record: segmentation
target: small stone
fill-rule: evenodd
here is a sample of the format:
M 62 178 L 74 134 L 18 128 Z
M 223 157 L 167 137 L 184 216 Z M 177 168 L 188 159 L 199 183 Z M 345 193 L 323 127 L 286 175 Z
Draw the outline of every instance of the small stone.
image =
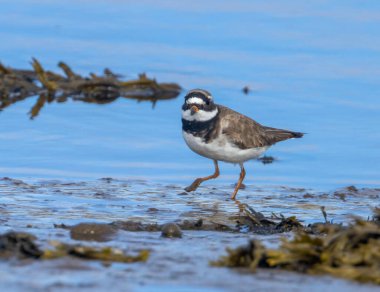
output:
M 70 234 L 72 239 L 79 240 L 93 241 L 104 242 L 112 240 L 112 237 L 117 233 L 117 229 L 113 226 L 108 224 L 92 223 L 80 223 L 70 227 Z
M 251 90 L 249 86 L 244 86 L 242 90 L 244 94 L 249 94 Z
M 346 188 L 346 189 L 351 192 L 355 192 L 354 193 L 358 192 L 358 189 L 353 185 L 349 186 Z
M 240 189 L 244 190 L 245 188 L 246 190 L 246 185 L 243 183 L 242 182 L 239 188 Z M 237 184 L 236 182 L 234 185 L 234 188 L 236 188 Z
M 264 165 L 266 164 L 270 164 L 274 162 L 276 160 L 275 158 L 271 156 L 266 156 L 266 155 L 264 156 L 257 159 L 257 160 L 261 161 Z
M 161 235 L 162 237 L 171 238 L 181 238 L 182 236 L 182 232 L 180 228 L 177 224 L 173 223 L 167 223 L 162 226 L 162 231 Z

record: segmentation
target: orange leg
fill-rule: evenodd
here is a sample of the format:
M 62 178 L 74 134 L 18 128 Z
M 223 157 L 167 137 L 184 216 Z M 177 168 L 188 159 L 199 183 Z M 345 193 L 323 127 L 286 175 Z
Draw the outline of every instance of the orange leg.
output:
M 220 174 L 217 160 L 213 160 L 214 162 L 215 170 L 214 174 L 211 175 L 206 177 L 201 178 L 197 178 L 191 185 L 185 188 L 185 189 L 187 192 L 194 191 L 198 188 L 201 183 L 207 180 L 217 178 L 219 175 Z
M 235 198 L 240 187 L 244 179 L 246 173 L 242 162 L 240 165 L 241 169 L 240 176 L 234 191 L 231 197 L 232 200 L 235 200 Z

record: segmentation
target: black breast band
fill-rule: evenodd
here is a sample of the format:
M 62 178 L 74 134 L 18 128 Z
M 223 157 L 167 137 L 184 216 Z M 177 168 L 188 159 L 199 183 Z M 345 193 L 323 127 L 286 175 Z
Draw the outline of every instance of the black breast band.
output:
M 183 119 L 182 120 L 182 128 L 185 132 L 193 135 L 194 136 L 204 138 L 207 143 L 211 138 L 212 134 L 213 133 L 215 129 L 215 124 L 217 120 L 219 113 L 216 116 L 209 120 L 205 121 L 190 121 Z

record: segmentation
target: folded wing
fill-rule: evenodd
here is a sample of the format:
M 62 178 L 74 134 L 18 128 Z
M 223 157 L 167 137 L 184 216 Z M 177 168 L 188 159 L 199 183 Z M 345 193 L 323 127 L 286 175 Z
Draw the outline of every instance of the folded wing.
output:
M 270 146 L 280 141 L 281 141 L 293 138 L 302 138 L 303 133 L 263 126 L 250 118 L 225 107 L 218 105 L 219 110 L 222 114 L 223 118 L 221 125 L 222 134 L 226 135 L 231 142 L 241 149 L 246 149 Z

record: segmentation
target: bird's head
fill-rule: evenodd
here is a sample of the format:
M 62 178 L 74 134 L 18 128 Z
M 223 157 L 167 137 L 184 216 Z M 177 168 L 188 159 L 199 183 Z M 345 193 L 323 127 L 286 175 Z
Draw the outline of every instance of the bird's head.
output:
M 208 91 L 201 89 L 193 89 L 186 94 L 184 103 L 182 107 L 182 119 L 189 121 L 197 121 L 201 122 L 204 121 L 208 121 L 212 119 L 217 115 L 218 111 L 217 107 L 214 102 L 212 95 Z

